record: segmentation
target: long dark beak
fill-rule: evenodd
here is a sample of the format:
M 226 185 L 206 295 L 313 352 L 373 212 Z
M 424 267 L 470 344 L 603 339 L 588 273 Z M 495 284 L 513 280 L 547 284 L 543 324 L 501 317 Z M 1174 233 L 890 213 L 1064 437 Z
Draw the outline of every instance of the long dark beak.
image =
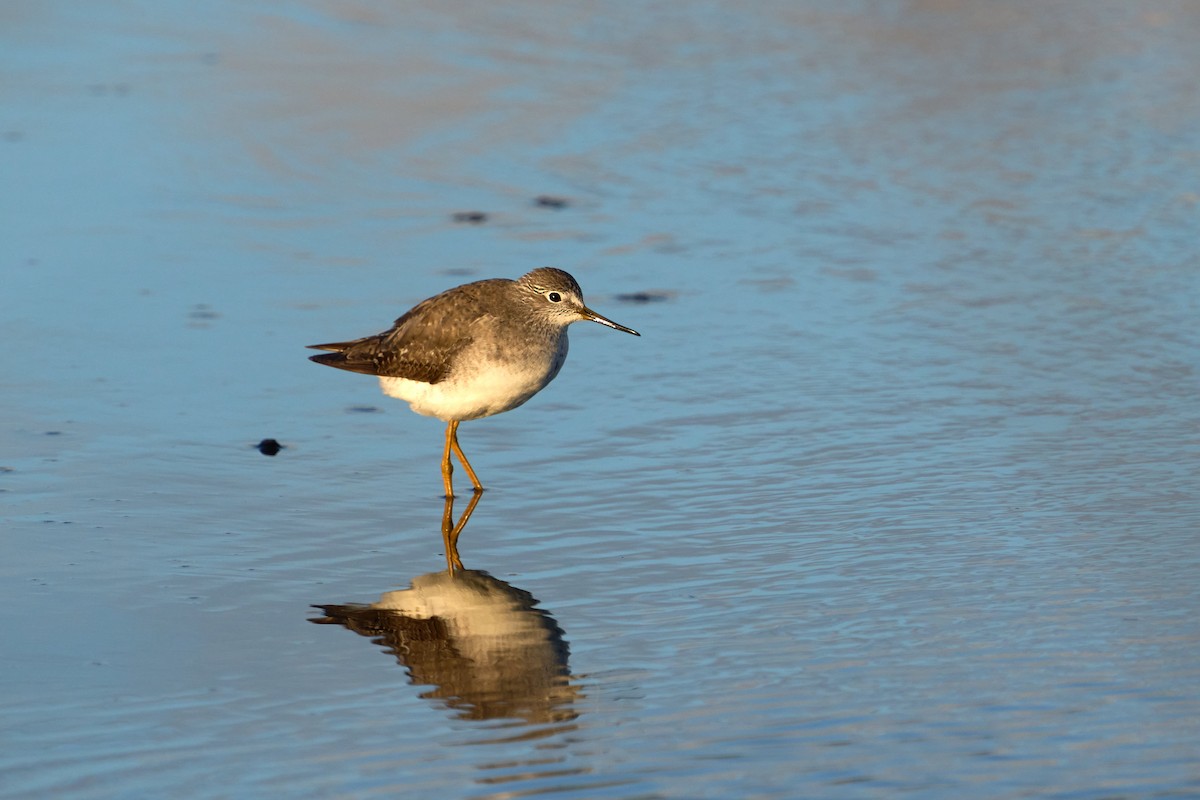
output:
M 625 326 L 619 324 L 607 318 L 588 308 L 584 307 L 580 313 L 587 319 L 617 330 L 625 332 L 637 336 L 641 336 L 637 331 Z

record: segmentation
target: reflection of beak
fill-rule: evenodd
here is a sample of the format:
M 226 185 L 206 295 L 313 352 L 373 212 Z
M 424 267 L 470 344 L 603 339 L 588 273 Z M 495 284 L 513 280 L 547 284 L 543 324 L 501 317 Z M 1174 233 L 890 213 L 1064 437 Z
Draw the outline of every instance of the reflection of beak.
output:
M 638 332 L 632 329 L 617 323 L 607 318 L 588 308 L 584 307 L 580 313 L 587 319 L 601 324 L 611 328 L 625 332 L 637 336 L 641 336 Z

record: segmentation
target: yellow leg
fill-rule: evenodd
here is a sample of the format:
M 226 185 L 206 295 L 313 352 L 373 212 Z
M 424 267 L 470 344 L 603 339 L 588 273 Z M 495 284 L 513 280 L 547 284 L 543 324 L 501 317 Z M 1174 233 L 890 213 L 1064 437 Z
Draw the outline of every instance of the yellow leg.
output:
M 457 433 L 458 421 L 451 421 L 448 426 L 448 441 L 447 445 L 459 459 L 466 471 L 477 494 L 485 489 L 468 461 L 457 440 Z M 449 452 L 447 451 L 443 461 L 443 471 L 447 487 L 447 495 L 451 494 L 449 487 Z
M 443 457 L 441 464 L 441 469 L 444 483 L 445 495 L 447 499 L 453 498 L 452 477 L 453 467 L 451 461 L 452 444 L 455 440 L 454 436 L 457 424 L 457 422 L 449 422 L 446 433 L 446 440 Z

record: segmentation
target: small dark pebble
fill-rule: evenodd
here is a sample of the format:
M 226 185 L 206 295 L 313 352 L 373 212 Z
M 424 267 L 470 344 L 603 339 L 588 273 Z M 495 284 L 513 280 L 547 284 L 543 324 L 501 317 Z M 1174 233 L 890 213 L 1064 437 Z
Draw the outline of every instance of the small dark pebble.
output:
M 546 195 L 542 195 L 535 198 L 534 202 L 536 206 L 558 210 L 564 209 L 569 205 L 569 201 L 563 198 Z
M 632 293 L 618 294 L 616 298 L 619 302 L 638 303 L 646 303 L 664 301 L 669 298 L 666 293 L 658 292 L 636 292 Z
M 285 447 L 273 438 L 267 438 L 258 443 L 257 448 L 263 455 L 270 456 L 275 456 Z
M 453 222 L 459 223 L 481 224 L 487 220 L 487 213 L 476 211 L 469 211 L 467 212 L 457 212 L 452 215 Z

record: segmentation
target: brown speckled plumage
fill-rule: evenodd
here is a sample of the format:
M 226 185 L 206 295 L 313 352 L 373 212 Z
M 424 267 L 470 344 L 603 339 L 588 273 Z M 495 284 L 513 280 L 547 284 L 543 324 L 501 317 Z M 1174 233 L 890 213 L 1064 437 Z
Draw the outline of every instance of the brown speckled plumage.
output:
M 556 376 L 567 355 L 567 326 L 588 319 L 638 336 L 637 332 L 613 322 L 584 306 L 581 289 L 572 276 L 556 267 L 535 269 L 517 280 L 491 279 L 461 285 L 423 301 L 395 321 L 388 331 L 355 340 L 309 346 L 330 352 L 310 357 L 314 362 L 344 370 L 377 376 L 386 394 L 406 400 L 414 411 L 448 421 L 447 445 L 443 463 L 444 482 L 451 496 L 449 454 L 453 450 L 464 464 L 477 490 L 482 488 L 457 445 L 457 423 L 511 410 L 527 401 Z

